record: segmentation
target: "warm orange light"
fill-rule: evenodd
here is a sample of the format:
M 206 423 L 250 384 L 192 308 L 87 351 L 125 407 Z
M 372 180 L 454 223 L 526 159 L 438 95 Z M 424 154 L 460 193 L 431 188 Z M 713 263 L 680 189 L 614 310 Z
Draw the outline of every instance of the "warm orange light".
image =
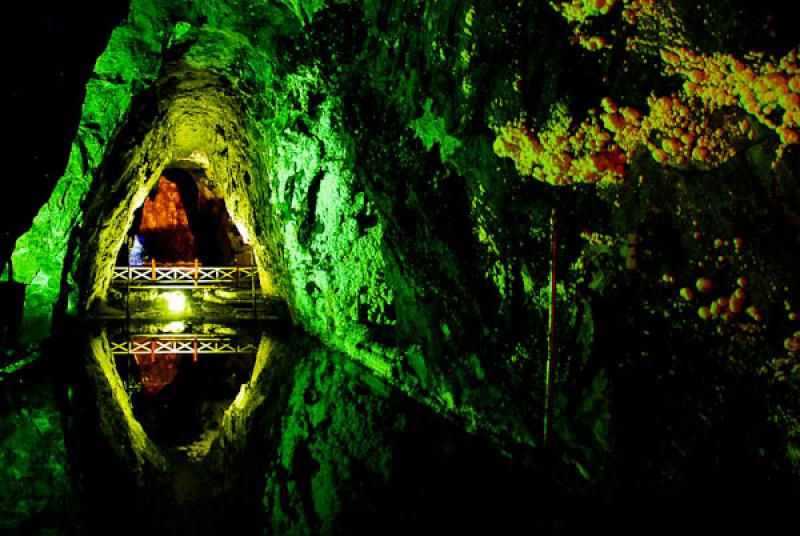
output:
M 134 354 L 134 360 L 140 371 L 140 378 L 144 395 L 153 396 L 158 394 L 176 378 L 181 358 L 179 354 Z
M 187 213 L 177 185 L 163 176 L 159 178 L 157 193 L 153 199 L 146 198 L 142 211 L 142 218 L 138 233 L 144 238 L 149 253 L 160 261 L 166 262 L 192 259 L 195 255 L 195 239 L 190 229 Z

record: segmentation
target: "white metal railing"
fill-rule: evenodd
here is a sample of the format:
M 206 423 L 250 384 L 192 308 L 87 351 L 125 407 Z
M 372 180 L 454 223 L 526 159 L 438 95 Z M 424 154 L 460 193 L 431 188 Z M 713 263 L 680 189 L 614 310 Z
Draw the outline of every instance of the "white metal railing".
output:
M 115 285 L 143 286 L 160 285 L 191 285 L 195 286 L 206 285 L 214 285 L 237 286 L 245 281 L 250 285 L 257 276 L 257 268 L 253 266 L 152 266 L 114 266 L 111 283 Z
M 167 354 L 189 354 L 197 356 L 199 354 L 251 354 L 256 352 L 256 345 L 248 343 L 240 343 L 233 339 L 195 335 L 164 335 L 150 336 L 145 335 L 141 336 L 133 336 L 128 340 L 121 342 L 110 342 L 110 350 L 112 355 L 148 355 L 153 356 Z

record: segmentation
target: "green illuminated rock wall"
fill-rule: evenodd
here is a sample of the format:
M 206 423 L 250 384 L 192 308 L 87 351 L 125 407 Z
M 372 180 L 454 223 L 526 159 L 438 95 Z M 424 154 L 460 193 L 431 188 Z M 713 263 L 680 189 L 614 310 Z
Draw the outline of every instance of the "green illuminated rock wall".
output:
M 4 380 L 1 385 L 4 395 L 0 410 L 0 478 L 4 484 L 0 487 L 0 530 L 12 533 L 43 529 L 58 530 L 75 523 L 77 511 L 76 496 L 68 472 L 67 456 L 61 424 L 61 416 L 50 386 L 39 386 L 14 378 L 14 385 L 8 385 Z
M 393 387 L 379 378 L 364 376 L 362 369 L 343 354 L 312 345 L 294 364 L 289 381 L 281 379 L 288 392 L 279 418 L 269 423 L 276 455 L 268 458 L 262 508 L 266 511 L 265 534 L 330 534 L 407 533 L 424 526 L 426 531 L 457 532 L 512 532 L 522 526 L 545 526 L 548 484 L 541 474 L 514 466 L 483 439 L 464 433 L 458 423 L 452 423 L 398 393 Z
M 558 208 L 555 437 L 569 485 L 577 489 L 610 479 L 632 486 L 673 485 L 732 479 L 733 469 L 750 463 L 746 481 L 792 481 L 800 469 L 797 393 L 798 198 L 796 145 L 790 129 L 797 92 L 796 41 L 775 43 L 726 3 L 676 1 L 666 14 L 642 14 L 638 27 L 620 2 L 609 12 L 555 10 L 565 2 L 477 3 L 467 1 L 189 2 L 134 1 L 128 22 L 118 30 L 98 63 L 66 175 L 14 253 L 18 274 L 27 283 L 26 335 L 45 335 L 52 307 L 62 290 L 67 243 L 86 245 L 78 226 L 86 192 L 104 190 L 96 182 L 106 157 L 136 162 L 136 148 L 127 156 L 115 134 L 137 125 L 136 97 L 155 90 L 164 64 L 179 61 L 219 79 L 242 111 L 247 155 L 230 153 L 228 199 L 248 201 L 262 262 L 301 327 L 419 402 L 525 459 L 542 437 L 543 358 L 546 353 L 552 209 Z M 292 494 L 276 503 L 277 484 L 271 482 L 267 499 L 274 527 L 286 527 L 285 511 L 318 512 L 320 523 L 340 510 L 324 491 L 343 475 L 321 468 L 310 506 Z M 732 93 L 747 93 L 734 75 L 730 87 L 697 85 L 722 77 L 729 53 L 774 92 L 756 88 L 741 105 Z M 375 403 L 354 398 L 368 428 Z M 671 123 L 691 120 L 694 139 Z M 315 448 L 339 453 L 335 429 L 330 443 Z M 381 460 L 370 458 L 370 471 L 382 478 Z M 147 150 L 169 149 L 167 137 Z M 297 394 L 291 407 L 307 412 Z M 770 61 L 749 52 L 765 48 Z
M 534 442 L 523 419 L 535 417 L 527 410 L 498 420 L 482 409 L 501 405 L 503 385 L 513 378 L 507 363 L 482 363 L 482 350 L 519 346 L 516 327 L 501 319 L 510 305 L 511 275 L 504 275 L 515 262 L 497 249 L 491 262 L 479 239 L 489 240 L 477 200 L 490 201 L 481 183 L 496 164 L 485 130 L 461 132 L 461 141 L 447 133 L 457 112 L 446 98 L 448 84 L 457 89 L 459 110 L 472 105 L 464 78 L 466 57 L 441 59 L 441 50 L 414 49 L 441 33 L 455 16 L 461 29 L 452 46 L 468 47 L 465 6 L 451 6 L 442 13 L 413 10 L 417 25 L 431 25 L 431 36 L 398 32 L 426 64 L 423 75 L 448 81 L 434 94 L 416 89 L 419 79 L 409 78 L 393 88 L 395 73 L 408 58 L 385 56 L 385 31 L 374 27 L 377 6 L 342 3 L 325 10 L 310 7 L 292 11 L 265 5 L 248 11 L 226 3 L 133 2 L 128 22 L 117 30 L 96 67 L 96 78 L 88 86 L 84 115 L 67 172 L 31 230 L 18 241 L 14 259 L 21 280 L 29 282 L 24 333 L 33 339 L 45 335 L 53 305 L 62 292 L 70 314 L 80 310 L 81 263 L 111 262 L 119 242 L 92 239 L 97 232 L 124 226 L 126 209 L 118 215 L 91 208 L 124 198 L 133 185 L 114 182 L 138 176 L 125 168 L 136 163 L 155 173 L 170 148 L 170 136 L 136 134 L 137 98 L 152 90 L 162 68 L 177 60 L 226 80 L 243 113 L 249 155 L 231 149 L 224 170 L 239 173 L 246 186 L 232 186 L 224 193 L 230 204 L 246 198 L 254 212 L 253 232 L 264 265 L 275 277 L 275 288 L 289 303 L 298 324 L 437 409 L 460 415 L 467 426 L 497 428 L 498 435 L 512 427 L 519 441 Z M 87 210 L 91 220 L 108 221 L 107 227 L 83 226 L 81 210 Z M 72 269 L 65 272 L 62 266 L 71 232 Z M 342 26 L 351 27 L 359 39 L 343 39 Z M 158 116 L 138 127 L 157 129 Z M 496 382 L 484 383 L 488 365 Z M 394 20 L 405 6 L 396 7 L 390 18 Z M 131 140 L 144 140 L 141 147 L 131 147 Z M 83 288 L 84 296 L 94 296 L 95 290 Z M 364 66 L 373 76 L 363 79 Z M 495 214 L 498 228 L 504 219 Z
M 346 518 L 367 527 L 370 520 L 359 519 L 353 509 L 358 507 L 353 497 L 365 499 L 386 486 L 391 470 L 393 437 L 404 427 L 398 404 L 389 398 L 389 387 L 377 379 L 364 384 L 359 374 L 339 359 L 345 358 L 326 351 L 315 350 L 297 365 L 288 404 L 281 420 L 280 440 L 274 461 L 270 464 L 264 497 L 264 508 L 269 514 L 269 531 L 278 534 L 332 533 L 334 528 L 342 529 L 341 524 Z
M 20 331 L 23 342 L 37 342 L 50 334 L 54 307 L 60 296 L 65 276 L 64 265 L 71 233 L 83 223 L 81 206 L 113 140 L 126 116 L 134 95 L 153 82 L 158 72 L 163 46 L 169 36 L 168 20 L 156 19 L 153 11 L 145 11 L 146 3 L 142 3 L 142 9 L 133 10 L 126 24 L 114 31 L 106 49 L 96 63 L 94 77 L 88 82 L 81 118 L 65 172 L 47 202 L 36 216 L 31 229 L 18 239 L 12 257 L 17 281 L 27 284 L 23 323 Z

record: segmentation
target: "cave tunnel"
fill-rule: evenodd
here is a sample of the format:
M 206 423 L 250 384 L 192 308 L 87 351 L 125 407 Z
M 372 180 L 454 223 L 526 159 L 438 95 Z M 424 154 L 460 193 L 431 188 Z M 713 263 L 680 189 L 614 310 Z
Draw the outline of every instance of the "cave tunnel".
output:
M 130 261 L 142 266 L 154 259 L 158 264 L 192 263 L 196 260 L 203 266 L 253 265 L 252 249 L 242 238 L 229 216 L 222 199 L 215 198 L 211 192 L 196 181 L 190 171 L 178 167 L 164 170 L 157 184 L 146 198 L 141 208 L 136 211 L 133 224 L 124 248 L 120 250 L 117 265 L 124 265 Z
M 156 444 L 190 451 L 194 457 L 207 451 L 221 424 L 224 412 L 249 378 L 256 357 L 252 354 L 216 355 L 200 359 L 198 354 L 157 353 L 144 351 L 117 357 L 115 363 L 131 400 L 134 413 Z M 222 199 L 218 198 L 192 175 L 203 172 L 175 167 L 165 169 L 135 214 L 126 240 L 117 257 L 116 266 L 193 267 L 197 269 L 254 266 L 253 249 L 245 242 L 233 223 Z M 166 319 L 164 323 L 135 322 L 125 326 L 126 336 L 140 346 L 155 341 L 163 346 L 165 339 L 152 332 L 180 334 L 185 342 L 194 333 L 191 339 L 194 351 L 196 333 L 205 318 L 189 320 L 182 314 L 180 320 Z M 237 320 L 232 300 L 218 300 L 219 312 L 213 331 L 236 332 L 236 343 L 255 337 L 243 326 L 225 326 Z M 132 299 L 136 310 L 147 300 L 126 288 L 125 298 L 129 316 Z M 194 293 L 184 290 L 180 297 L 188 293 L 190 305 Z M 229 298 L 238 288 L 225 291 Z M 255 291 L 255 286 L 245 285 L 246 290 Z M 255 296 L 247 301 L 252 304 Z
M 130 397 L 134 413 L 156 444 L 190 451 L 194 458 L 207 451 L 221 424 L 225 408 L 231 404 L 252 371 L 255 356 L 246 352 L 200 358 L 198 354 L 159 353 L 143 351 L 116 357 L 116 366 Z M 167 168 L 160 175 L 157 182 L 136 212 L 126 240 L 117 257 L 117 268 L 129 266 L 192 267 L 197 269 L 254 266 L 252 247 L 245 243 L 229 216 L 223 200 L 215 197 L 210 190 L 194 178 L 192 171 L 180 168 Z M 165 343 L 163 334 L 180 334 L 185 342 L 191 339 L 194 350 L 198 328 L 205 318 L 189 320 L 182 314 L 180 320 L 157 318 L 163 323 L 138 321 L 126 324 L 124 330 L 133 343 L 146 347 L 148 342 Z M 211 329 L 236 333 L 236 343 L 255 337 L 240 323 L 235 328 L 218 321 Z M 220 305 L 218 318 L 229 324 L 236 322 L 235 306 L 229 301 L 216 300 Z M 136 304 L 146 302 L 126 287 L 125 301 L 130 313 L 131 299 Z M 237 293 L 239 284 L 222 292 L 230 296 Z M 255 291 L 257 285 L 245 285 L 246 290 Z M 158 340 L 154 329 L 162 335 Z M 255 296 L 247 299 L 251 305 Z
M 591 530 L 773 529 L 792 521 L 800 488 L 800 150 L 800 46 L 791 6 L 776 0 L 551 2 L 133 0 L 101 8 L 94 17 L 61 7 L 15 6 L 6 44 L 13 74 L 2 90 L 11 110 L 13 194 L 6 192 L 0 241 L 0 531 L 15 534 L 236 534 L 581 533 Z M 44 56 L 29 51 L 30 23 L 42 21 Z

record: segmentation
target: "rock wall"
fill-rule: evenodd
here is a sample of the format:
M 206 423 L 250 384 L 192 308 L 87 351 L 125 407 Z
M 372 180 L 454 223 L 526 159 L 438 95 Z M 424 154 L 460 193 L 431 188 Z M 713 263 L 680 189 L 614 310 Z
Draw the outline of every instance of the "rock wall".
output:
M 469 1 L 205 2 L 134 0 L 127 22 L 115 31 L 87 89 L 84 113 L 65 176 L 13 254 L 18 274 L 27 284 L 26 335 L 47 335 L 52 308 L 75 315 L 100 300 L 126 224 L 164 166 L 183 160 L 201 169 L 256 249 L 263 287 L 285 299 L 296 323 L 388 384 L 468 430 L 479 433 L 527 464 L 541 443 L 552 251 L 556 260 L 554 437 L 564 489 L 645 488 L 740 490 L 760 486 L 796 488 L 800 460 L 797 398 L 798 306 L 798 80 L 796 35 L 770 3 L 617 0 L 598 5 L 580 1 L 477 4 Z M 271 477 L 265 499 L 274 528 L 290 530 L 334 529 L 325 524 L 345 510 L 328 493 L 348 476 L 327 465 L 325 453 L 305 498 L 289 489 L 293 477 Z M 275 471 L 297 471 L 290 460 L 311 448 L 341 456 L 362 456 L 359 442 L 328 426 L 302 449 L 287 443 Z M 346 381 L 340 391 L 350 404 L 326 418 L 357 422 L 371 430 L 373 410 L 385 402 L 360 400 Z M 298 386 L 291 423 L 301 428 L 316 420 L 313 401 L 301 406 Z M 383 461 L 365 456 L 365 471 L 384 479 Z
M 9 378 L 0 379 L 3 395 L 0 423 L 0 474 L 3 484 L 0 494 L 0 530 L 14 533 L 27 531 L 58 530 L 78 522 L 77 494 L 70 476 L 59 407 L 51 386 L 39 384 L 32 379 L 28 371 L 13 376 L 13 386 L 6 382 Z
M 486 441 L 464 433 L 459 427 L 431 413 L 425 406 L 408 400 L 382 379 L 365 377 L 362 370 L 344 355 L 313 344 L 294 365 L 287 387 L 281 417 L 269 423 L 274 454 L 268 457 L 263 491 L 264 532 L 270 534 L 355 534 L 380 533 L 401 534 L 414 530 L 463 532 L 476 531 L 512 531 L 521 527 L 544 529 L 559 517 L 552 505 L 557 495 L 550 480 L 542 472 L 515 466 Z

